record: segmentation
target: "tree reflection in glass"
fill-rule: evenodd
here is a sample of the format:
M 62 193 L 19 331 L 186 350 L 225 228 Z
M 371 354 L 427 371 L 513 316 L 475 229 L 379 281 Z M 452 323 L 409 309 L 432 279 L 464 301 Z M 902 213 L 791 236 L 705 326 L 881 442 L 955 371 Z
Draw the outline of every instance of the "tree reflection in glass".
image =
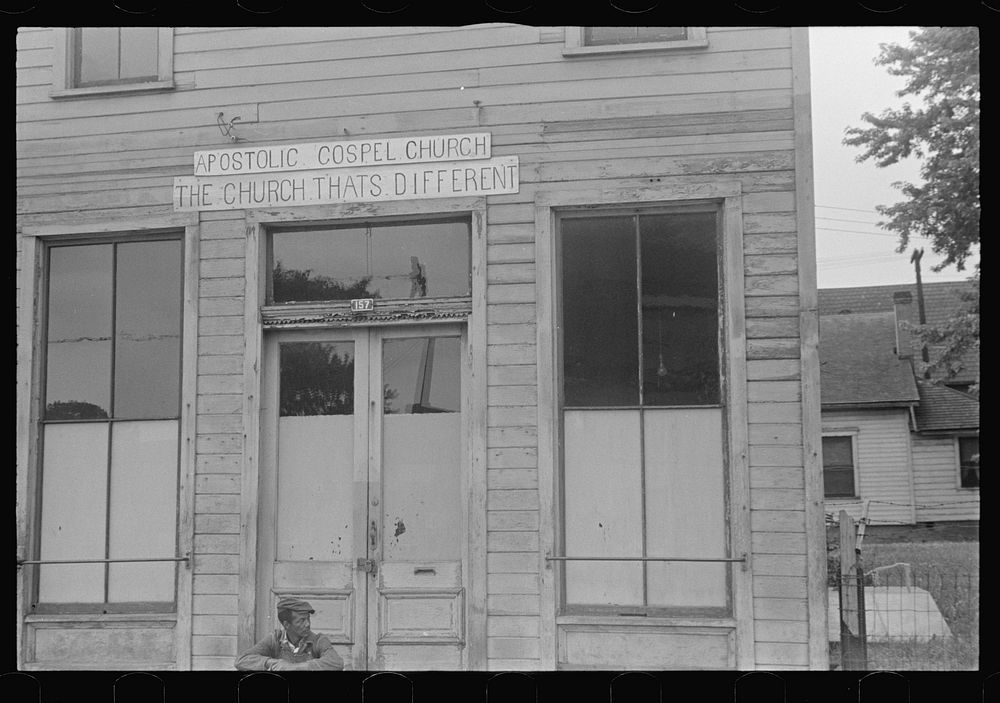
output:
M 280 344 L 280 416 L 353 415 L 354 403 L 354 355 L 353 342 L 297 342 Z

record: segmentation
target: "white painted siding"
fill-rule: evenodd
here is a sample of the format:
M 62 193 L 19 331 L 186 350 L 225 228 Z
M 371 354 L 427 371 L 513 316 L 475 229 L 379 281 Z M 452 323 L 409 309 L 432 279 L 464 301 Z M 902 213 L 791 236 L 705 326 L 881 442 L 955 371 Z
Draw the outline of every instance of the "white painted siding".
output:
M 858 500 L 826 500 L 826 512 L 836 514 L 843 508 L 856 520 L 863 514 L 863 501 L 869 500 L 869 519 L 871 524 L 911 524 L 915 521 L 912 506 L 912 473 L 910 455 L 910 439 L 908 415 L 904 408 L 860 411 L 822 411 L 822 427 L 824 434 L 842 431 L 856 432 L 858 469 Z
M 913 451 L 914 494 L 916 505 L 916 518 L 918 522 L 961 520 L 980 520 L 980 493 L 979 489 L 959 488 L 958 449 L 955 437 L 929 437 L 912 434 Z

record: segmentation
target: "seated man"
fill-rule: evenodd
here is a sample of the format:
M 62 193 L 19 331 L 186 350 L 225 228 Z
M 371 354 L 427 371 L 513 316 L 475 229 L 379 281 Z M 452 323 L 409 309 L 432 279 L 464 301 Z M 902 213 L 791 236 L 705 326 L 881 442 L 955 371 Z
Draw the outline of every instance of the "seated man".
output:
M 308 602 L 294 598 L 284 598 L 277 603 L 277 615 L 283 629 L 276 630 L 249 649 L 239 655 L 235 663 L 236 669 L 255 671 L 331 670 L 344 669 L 344 663 L 326 636 L 317 634 L 310 630 L 310 615 L 315 612 Z

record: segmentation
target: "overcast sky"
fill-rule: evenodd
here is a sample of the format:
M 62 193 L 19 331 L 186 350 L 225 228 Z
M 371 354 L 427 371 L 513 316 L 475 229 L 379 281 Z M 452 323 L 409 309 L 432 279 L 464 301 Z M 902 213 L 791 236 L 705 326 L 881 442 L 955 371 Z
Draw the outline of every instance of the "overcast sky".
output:
M 880 229 L 874 224 L 880 219 L 874 209 L 879 204 L 891 205 L 903 198 L 891 185 L 895 181 L 919 182 L 919 163 L 913 160 L 880 170 L 872 161 L 857 164 L 854 159 L 862 150 L 843 145 L 844 130 L 849 126 L 862 126 L 861 115 L 866 111 L 878 114 L 888 107 L 897 107 L 907 100 L 916 106 L 914 97 L 898 98 L 894 93 L 904 85 L 904 78 L 889 75 L 885 67 L 874 65 L 874 59 L 879 53 L 879 43 L 908 44 L 908 27 L 811 27 L 810 33 L 818 286 L 822 288 L 909 283 L 915 282 L 915 272 L 909 256 L 914 247 L 923 247 L 922 276 L 924 281 L 952 281 L 966 279 L 972 271 L 957 272 L 953 266 L 937 274 L 929 270 L 942 259 L 933 254 L 928 240 L 912 240 L 906 253 L 895 253 L 897 236 Z

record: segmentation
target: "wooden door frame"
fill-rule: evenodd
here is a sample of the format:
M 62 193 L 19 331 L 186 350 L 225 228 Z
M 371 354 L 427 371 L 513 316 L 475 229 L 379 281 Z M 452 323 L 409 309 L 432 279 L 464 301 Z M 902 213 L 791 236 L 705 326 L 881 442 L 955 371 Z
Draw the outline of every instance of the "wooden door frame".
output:
M 487 456 L 487 198 L 476 197 L 309 206 L 245 211 L 244 365 L 243 422 L 244 429 L 241 492 L 241 535 L 239 550 L 237 648 L 241 650 L 253 644 L 255 632 L 259 461 L 262 334 L 261 307 L 265 304 L 266 259 L 262 240 L 268 225 L 296 223 L 309 224 L 389 217 L 469 215 L 471 220 L 471 267 L 472 309 L 467 324 L 466 366 L 469 370 L 469 382 L 463 392 L 464 407 L 469 407 L 468 418 L 463 419 L 468 440 L 467 466 L 468 490 L 463 497 L 468 508 L 467 593 L 465 604 L 466 645 L 462 651 L 466 670 L 487 670 L 487 654 L 486 472 Z

